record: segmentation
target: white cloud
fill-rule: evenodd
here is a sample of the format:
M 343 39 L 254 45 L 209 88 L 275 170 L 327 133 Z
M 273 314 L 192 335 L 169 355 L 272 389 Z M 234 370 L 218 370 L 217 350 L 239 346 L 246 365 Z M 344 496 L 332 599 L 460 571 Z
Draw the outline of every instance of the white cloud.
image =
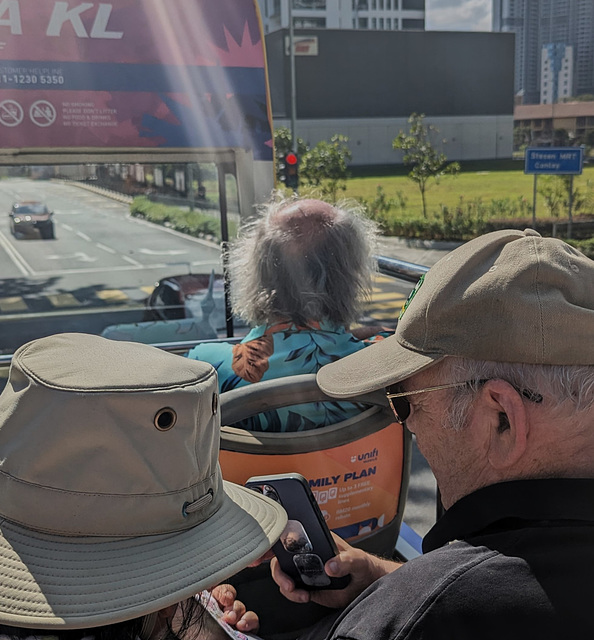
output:
M 426 0 L 426 29 L 431 30 L 485 31 L 491 31 L 492 21 L 492 0 Z

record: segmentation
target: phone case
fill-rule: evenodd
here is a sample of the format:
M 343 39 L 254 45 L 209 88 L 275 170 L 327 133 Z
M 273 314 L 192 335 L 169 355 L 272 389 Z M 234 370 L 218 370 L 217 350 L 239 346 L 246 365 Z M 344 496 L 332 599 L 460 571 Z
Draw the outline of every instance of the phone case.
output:
M 284 572 L 290 576 L 300 588 L 312 590 L 317 589 L 343 589 L 350 581 L 350 576 L 339 578 L 331 578 L 324 571 L 324 564 L 338 552 L 324 518 L 305 478 L 297 473 L 265 476 L 258 476 L 250 478 L 245 485 L 280 503 L 286 510 L 289 518 L 288 523 L 279 540 L 272 548 Z

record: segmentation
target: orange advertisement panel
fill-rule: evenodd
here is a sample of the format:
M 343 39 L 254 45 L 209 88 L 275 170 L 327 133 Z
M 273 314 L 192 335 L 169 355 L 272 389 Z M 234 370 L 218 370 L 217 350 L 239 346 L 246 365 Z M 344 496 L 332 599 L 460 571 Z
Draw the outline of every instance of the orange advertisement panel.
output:
M 401 485 L 404 456 L 402 426 L 395 423 L 379 431 L 354 442 L 321 451 L 287 455 L 259 455 L 224 451 L 220 451 L 220 461 L 224 479 L 243 485 L 250 476 L 294 472 L 301 473 L 309 482 L 311 489 L 330 528 L 344 538 L 352 541 L 390 523 L 396 515 Z

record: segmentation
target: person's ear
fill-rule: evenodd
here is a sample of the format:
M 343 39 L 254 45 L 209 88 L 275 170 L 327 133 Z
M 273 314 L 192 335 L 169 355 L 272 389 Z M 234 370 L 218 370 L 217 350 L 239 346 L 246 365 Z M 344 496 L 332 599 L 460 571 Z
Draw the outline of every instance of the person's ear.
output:
M 145 617 L 142 630 L 139 636 L 140 640 L 156 640 L 162 637 L 167 629 L 170 628 L 173 619 L 178 609 L 178 604 L 175 604 L 158 611 Z M 148 625 L 150 625 L 150 630 L 148 629 Z
M 488 437 L 488 460 L 491 467 L 497 470 L 503 470 L 514 466 L 524 454 L 526 450 L 529 427 L 528 415 L 521 397 L 514 387 L 504 380 L 495 379 L 487 382 L 482 389 L 484 406 L 486 410 L 487 425 L 489 430 Z

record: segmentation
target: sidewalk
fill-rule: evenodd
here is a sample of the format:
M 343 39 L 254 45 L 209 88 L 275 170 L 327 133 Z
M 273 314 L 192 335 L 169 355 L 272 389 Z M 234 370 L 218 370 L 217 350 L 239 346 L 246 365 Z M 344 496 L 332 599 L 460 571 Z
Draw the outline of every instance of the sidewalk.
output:
M 459 242 L 443 242 L 382 236 L 379 242 L 379 254 L 384 256 L 430 267 L 448 253 L 463 243 Z

